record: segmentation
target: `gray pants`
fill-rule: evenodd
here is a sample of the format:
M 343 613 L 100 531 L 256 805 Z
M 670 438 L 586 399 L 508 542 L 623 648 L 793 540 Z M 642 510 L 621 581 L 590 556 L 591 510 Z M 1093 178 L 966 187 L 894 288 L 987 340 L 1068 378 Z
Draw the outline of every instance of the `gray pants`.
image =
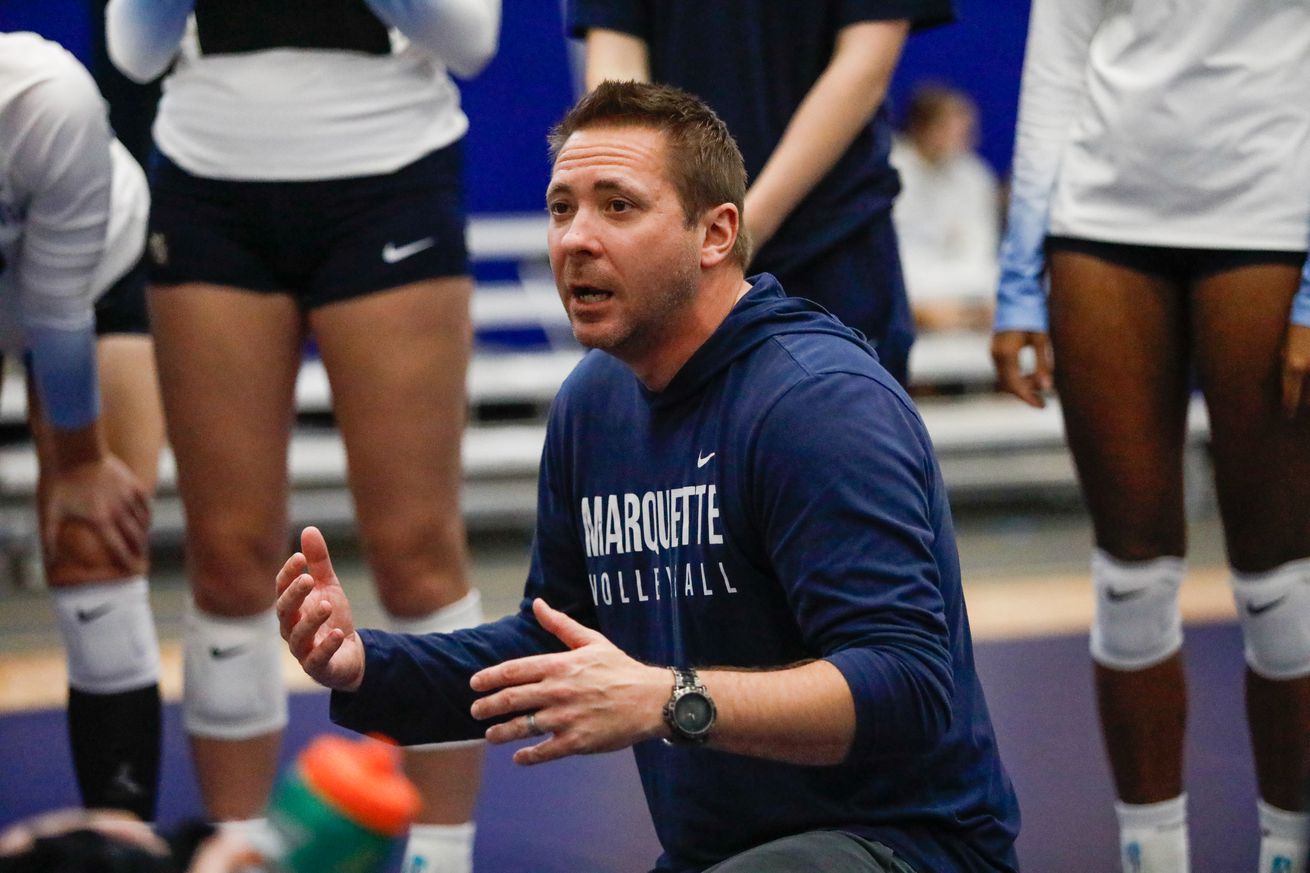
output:
M 739 854 L 708 869 L 704 873 L 816 873 L 917 873 L 905 861 L 895 856 L 890 848 L 841 831 L 814 831 L 779 839 Z

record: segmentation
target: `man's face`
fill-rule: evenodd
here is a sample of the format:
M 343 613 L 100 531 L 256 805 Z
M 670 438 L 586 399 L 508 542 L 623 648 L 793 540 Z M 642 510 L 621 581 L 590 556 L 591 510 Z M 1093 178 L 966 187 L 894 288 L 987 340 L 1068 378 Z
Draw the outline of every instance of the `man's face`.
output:
M 559 153 L 547 193 L 550 259 L 558 290 L 578 341 L 587 347 L 603 349 L 634 366 L 659 350 L 665 338 L 681 328 L 680 317 L 689 313 L 700 279 L 700 227 L 686 227 L 682 206 L 668 175 L 665 134 L 646 127 L 594 127 L 572 133 Z

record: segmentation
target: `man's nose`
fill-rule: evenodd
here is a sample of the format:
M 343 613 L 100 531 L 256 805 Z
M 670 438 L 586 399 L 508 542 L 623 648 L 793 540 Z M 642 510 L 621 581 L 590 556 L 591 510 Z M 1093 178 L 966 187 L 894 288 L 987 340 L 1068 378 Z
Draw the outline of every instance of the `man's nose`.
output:
M 574 253 L 597 253 L 600 247 L 600 243 L 598 234 L 597 217 L 593 211 L 584 208 L 576 210 L 560 239 L 560 243 L 564 251 Z

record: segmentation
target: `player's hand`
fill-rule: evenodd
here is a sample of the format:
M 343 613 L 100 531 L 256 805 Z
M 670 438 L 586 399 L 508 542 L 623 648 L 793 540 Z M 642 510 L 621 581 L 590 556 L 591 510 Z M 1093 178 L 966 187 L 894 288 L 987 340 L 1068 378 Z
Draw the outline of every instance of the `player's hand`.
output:
M 1303 411 L 1310 409 L 1310 388 L 1307 384 L 1310 376 L 1310 327 L 1295 324 L 1291 324 L 1288 329 L 1282 352 L 1282 403 L 1284 413 L 1288 419 L 1294 418 Z
M 41 525 L 43 542 L 48 560 L 53 564 L 57 557 L 59 535 L 62 525 L 71 518 L 90 524 L 118 565 L 129 569 L 146 556 L 151 513 L 147 488 L 126 464 L 113 455 L 106 454 L 96 459 L 56 469 L 51 473 L 49 497 Z
M 614 751 L 666 733 L 662 711 L 673 683 L 669 670 L 643 664 L 626 655 L 599 632 L 586 627 L 538 599 L 532 604 L 537 621 L 566 645 L 570 651 L 515 659 L 481 671 L 471 677 L 471 686 L 477 692 L 495 692 L 474 702 L 471 712 L 475 718 L 484 719 L 521 714 L 486 730 L 486 740 L 497 744 L 545 734 L 543 742 L 517 750 L 512 758 L 519 764 L 536 764 L 570 755 Z M 526 714 L 532 713 L 536 729 L 535 733 Z
M 364 647 L 353 623 L 349 602 L 332 567 L 326 543 L 320 531 L 312 526 L 303 530 L 301 539 L 302 551 L 292 554 L 277 575 L 275 608 L 282 637 L 306 673 L 318 683 L 333 690 L 356 691 L 362 682 L 365 665 Z
M 1045 408 L 1044 394 L 1053 389 L 1053 358 L 1048 335 L 1042 332 L 1030 331 L 999 331 L 992 336 L 991 353 L 997 377 L 998 388 L 1017 397 L 1034 408 Z M 1034 351 L 1035 364 L 1031 373 L 1025 373 L 1020 362 L 1021 351 L 1030 346 Z

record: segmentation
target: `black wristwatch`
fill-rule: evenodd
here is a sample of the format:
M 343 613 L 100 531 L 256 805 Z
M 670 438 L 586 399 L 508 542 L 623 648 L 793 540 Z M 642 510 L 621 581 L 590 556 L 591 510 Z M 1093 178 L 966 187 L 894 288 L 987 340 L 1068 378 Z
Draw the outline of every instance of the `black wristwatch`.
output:
M 694 669 L 670 667 L 675 679 L 671 695 L 663 710 L 664 719 L 673 735 L 664 742 L 674 745 L 699 745 L 705 743 L 716 719 L 716 707 Z

